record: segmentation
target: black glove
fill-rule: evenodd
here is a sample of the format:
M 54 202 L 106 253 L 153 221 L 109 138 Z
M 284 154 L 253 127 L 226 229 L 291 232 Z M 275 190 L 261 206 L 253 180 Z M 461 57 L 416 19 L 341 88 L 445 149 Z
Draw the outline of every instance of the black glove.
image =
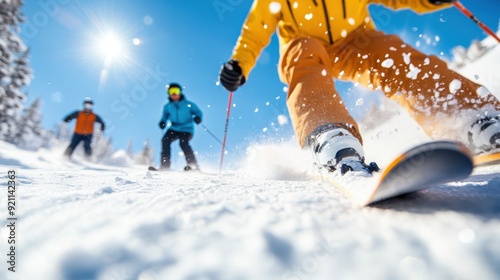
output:
M 446 3 L 452 3 L 456 1 L 457 0 L 429 0 L 429 2 L 435 5 L 440 5 Z
M 197 117 L 193 117 L 195 118 L 193 119 L 196 124 L 200 124 L 202 121 L 200 117 L 196 116 Z
M 160 121 L 159 123 L 159 127 L 162 129 L 164 129 L 166 127 L 166 123 L 164 121 Z
M 246 80 L 242 73 L 242 68 L 238 65 L 238 61 L 234 60 L 230 60 L 229 62 L 225 63 L 222 67 L 220 74 L 220 81 L 224 88 L 230 91 L 234 91 L 240 86 L 244 84 Z
M 101 125 L 101 130 L 103 133 L 105 129 L 105 125 Z

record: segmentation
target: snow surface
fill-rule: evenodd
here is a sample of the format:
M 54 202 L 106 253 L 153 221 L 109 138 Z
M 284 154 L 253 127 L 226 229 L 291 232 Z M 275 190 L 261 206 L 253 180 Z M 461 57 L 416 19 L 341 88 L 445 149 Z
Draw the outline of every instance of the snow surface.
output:
M 231 279 L 500 279 L 500 167 L 479 168 L 469 179 L 433 187 L 427 190 L 365 208 L 358 208 L 338 190 L 327 183 L 312 179 L 310 156 L 299 149 L 295 141 L 277 144 L 251 144 L 239 170 L 226 170 L 218 176 L 218 163 L 202 163 L 205 173 L 165 172 L 149 172 L 146 166 L 132 165 L 120 152 L 106 165 L 87 162 L 78 158 L 69 162 L 61 158 L 64 149 L 27 151 L 0 141 L 1 202 L 0 279 Z M 366 157 L 384 166 L 401 151 L 428 138 L 409 118 L 403 114 L 390 116 L 381 126 L 364 131 Z M 15 170 L 17 189 L 16 273 L 7 271 L 6 255 L 8 251 L 7 204 L 7 170 Z M 459 70 L 483 77 L 478 71 L 470 68 Z M 485 60 L 499 61 L 498 56 L 487 58 L 483 56 Z M 492 53 L 498 54 L 498 46 Z

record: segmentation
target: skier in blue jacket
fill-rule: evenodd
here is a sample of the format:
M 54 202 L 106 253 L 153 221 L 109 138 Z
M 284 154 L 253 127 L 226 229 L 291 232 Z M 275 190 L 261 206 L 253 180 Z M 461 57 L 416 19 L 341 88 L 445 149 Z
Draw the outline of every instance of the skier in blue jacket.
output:
M 169 102 L 164 105 L 162 117 L 159 123 L 160 128 L 163 129 L 167 126 L 167 121 L 170 121 L 170 125 L 162 139 L 161 164 L 159 169 L 169 169 L 171 161 L 171 143 L 179 139 L 180 141 L 180 146 L 186 158 L 187 164 L 184 170 L 188 170 L 199 169 L 194 153 L 189 143 L 193 136 L 194 132 L 194 127 L 193 123 L 200 124 L 202 120 L 202 112 L 195 103 L 188 101 L 182 93 L 182 89 L 180 85 L 176 83 L 170 83 L 165 87 L 169 97 Z

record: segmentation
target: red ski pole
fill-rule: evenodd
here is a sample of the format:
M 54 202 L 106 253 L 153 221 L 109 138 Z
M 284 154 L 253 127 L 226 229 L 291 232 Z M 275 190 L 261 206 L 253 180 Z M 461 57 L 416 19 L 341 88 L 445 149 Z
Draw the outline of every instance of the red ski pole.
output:
M 462 13 L 468 17 L 474 22 L 482 29 L 487 33 L 497 40 L 500 44 L 500 39 L 496 34 L 495 32 L 494 32 L 484 24 L 474 15 L 459 1 L 455 1 L 454 4 L 454 6 L 462 12 Z
M 233 93 L 231 90 L 229 93 L 229 98 L 227 112 L 226 120 L 225 125 L 224 135 L 222 145 L 222 151 L 220 163 L 219 174 L 221 174 L 222 169 L 226 143 L 228 127 L 229 123 L 230 113 L 232 102 L 233 97 Z

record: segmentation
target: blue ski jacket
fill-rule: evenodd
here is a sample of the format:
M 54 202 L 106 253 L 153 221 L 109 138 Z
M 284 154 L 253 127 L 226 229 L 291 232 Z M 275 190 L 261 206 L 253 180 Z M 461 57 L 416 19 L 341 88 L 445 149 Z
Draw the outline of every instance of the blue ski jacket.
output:
M 180 100 L 177 102 L 170 101 L 164 105 L 163 110 L 161 121 L 165 122 L 170 121 L 170 126 L 167 128 L 178 132 L 185 132 L 193 134 L 194 132 L 194 128 L 193 121 L 194 117 L 198 117 L 202 120 L 203 113 L 196 104 L 192 102 L 187 100 L 182 94 Z

